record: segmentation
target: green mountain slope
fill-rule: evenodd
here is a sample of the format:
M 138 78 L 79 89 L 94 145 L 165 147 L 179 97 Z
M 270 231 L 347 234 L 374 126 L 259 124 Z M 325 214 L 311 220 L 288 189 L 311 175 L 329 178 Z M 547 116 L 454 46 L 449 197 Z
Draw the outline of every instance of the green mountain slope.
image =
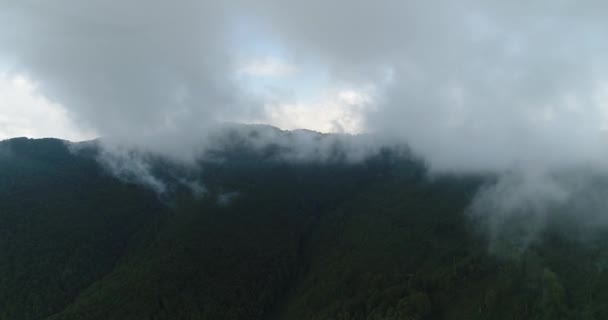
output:
M 148 189 L 116 179 L 99 166 L 94 146 L 72 153 L 63 141 L 16 139 L 0 142 L 0 319 L 418 319 L 604 319 L 608 314 L 608 234 L 599 226 L 591 235 L 572 215 L 557 212 L 537 240 L 509 255 L 489 251 L 487 233 L 465 212 L 478 189 L 493 179 L 470 176 L 427 177 L 422 163 L 408 155 L 385 150 L 361 162 L 345 162 L 339 151 L 329 161 L 286 161 L 277 156 L 281 151 L 273 147 L 253 150 L 237 142 L 217 151 L 216 156 L 199 161 L 200 170 L 188 172 L 188 178 L 204 182 L 205 193 L 194 194 L 177 180 L 175 172 L 182 170 L 173 163 L 157 160 L 152 170 L 168 184 L 170 193 L 160 196 Z
M 163 210 L 149 192 L 135 186 L 122 184 L 102 171 L 94 160 L 75 156 L 68 149 L 63 141 L 49 139 L 41 140 L 15 139 L 0 143 L 0 319 L 39 319 L 62 310 L 84 289 L 110 271 L 141 227 Z

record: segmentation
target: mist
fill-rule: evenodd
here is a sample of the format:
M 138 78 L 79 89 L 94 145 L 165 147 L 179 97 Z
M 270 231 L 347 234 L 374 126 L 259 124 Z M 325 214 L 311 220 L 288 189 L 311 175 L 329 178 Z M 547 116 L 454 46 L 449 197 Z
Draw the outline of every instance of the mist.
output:
M 256 96 L 236 80 L 238 52 L 245 49 L 235 36 L 237 28 L 255 29 L 265 39 L 271 39 L 295 66 L 315 65 L 329 74 L 330 82 L 358 88 L 374 88 L 372 108 L 362 109 L 365 131 L 407 142 L 439 170 L 498 170 L 527 164 L 559 166 L 580 163 L 602 164 L 605 151 L 607 65 L 604 61 L 606 20 L 598 13 L 601 2 L 573 3 L 569 1 L 501 4 L 492 2 L 404 2 L 384 0 L 379 2 L 323 1 L 182 1 L 171 4 L 130 0 L 118 6 L 99 1 L 83 3 L 71 0 L 53 1 L 2 1 L 2 28 L 0 56 L 8 71 L 25 75 L 40 84 L 41 93 L 67 108 L 79 125 L 122 143 L 159 149 L 175 155 L 189 153 L 218 121 L 265 121 L 264 96 Z
M 512 1 L 508 3 L 493 1 L 309 1 L 204 1 L 182 0 L 175 2 L 129 0 L 116 4 L 103 1 L 1 1 L 0 66 L 6 72 L 22 75 L 36 82 L 41 93 L 51 101 L 62 105 L 78 125 L 101 136 L 105 150 L 102 162 L 119 176 L 134 177 L 162 193 L 163 185 L 148 174 L 148 164 L 130 156 L 129 150 L 151 152 L 190 164 L 221 140 L 216 133 L 233 122 L 275 124 L 267 106 L 282 99 L 285 90 L 305 95 L 314 87 L 296 76 L 294 87 L 278 90 L 275 81 L 260 93 L 238 79 L 240 58 L 258 42 L 267 43 L 293 66 L 281 70 L 311 69 L 312 74 L 324 74 L 324 83 L 331 87 L 349 88 L 365 95 L 365 106 L 356 109 L 364 134 L 355 139 L 347 134 L 318 140 L 315 134 L 294 132 L 291 138 L 278 139 L 271 129 L 249 142 L 259 146 L 278 143 L 291 151 L 285 156 L 293 161 L 317 161 L 330 158 L 333 138 L 347 142 L 348 159 L 356 160 L 378 151 L 381 145 L 407 145 L 426 159 L 432 172 L 465 173 L 491 172 L 503 178 L 481 193 L 473 205 L 474 210 L 495 212 L 497 217 L 525 210 L 541 220 L 551 206 L 565 205 L 577 192 L 566 182 L 552 177 L 556 172 L 578 168 L 606 173 L 608 106 L 607 20 L 601 13 L 607 6 L 601 1 Z M 247 30 L 252 39 L 244 39 L 239 30 Z

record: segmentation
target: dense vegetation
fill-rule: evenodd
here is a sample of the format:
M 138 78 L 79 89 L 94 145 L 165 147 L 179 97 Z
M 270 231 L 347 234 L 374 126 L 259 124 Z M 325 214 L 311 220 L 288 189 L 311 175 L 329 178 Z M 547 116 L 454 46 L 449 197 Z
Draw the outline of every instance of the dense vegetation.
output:
M 200 169 L 187 174 L 205 183 L 206 192 L 195 195 L 177 182 L 168 195 L 159 196 L 147 188 L 112 177 L 98 162 L 94 146 L 74 151 L 65 142 L 51 139 L 33 140 L 20 138 L 0 142 L 0 319 L 426 319 L 604 319 L 608 317 L 608 234 L 597 228 L 591 235 L 569 215 L 557 215 L 533 242 L 508 254 L 489 252 L 487 235 L 465 211 L 479 187 L 492 181 L 483 177 L 465 176 L 428 177 L 424 164 L 406 153 L 386 149 L 361 162 L 347 162 L 337 152 L 334 158 L 320 162 L 280 160 L 276 147 L 253 151 L 239 144 L 219 150 L 215 156 L 198 162 Z M 153 169 L 168 182 L 178 168 L 159 159 Z

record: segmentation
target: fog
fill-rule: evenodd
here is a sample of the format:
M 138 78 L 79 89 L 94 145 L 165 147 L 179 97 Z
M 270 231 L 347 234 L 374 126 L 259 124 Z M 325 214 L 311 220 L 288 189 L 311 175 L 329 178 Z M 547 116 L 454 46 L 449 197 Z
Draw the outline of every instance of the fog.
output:
M 602 38 L 606 36 L 606 19 L 599 13 L 604 4 L 594 1 L 581 2 L 565 1 L 515 1 L 508 4 L 492 1 L 333 1 L 329 4 L 315 0 L 303 2 L 266 1 L 267 6 L 258 11 L 270 28 L 303 55 L 315 55 L 332 70 L 333 76 L 342 81 L 370 82 L 382 85 L 376 108 L 365 116 L 368 130 L 390 135 L 406 140 L 438 169 L 499 169 L 526 164 L 569 165 L 575 162 L 598 162 L 605 156 L 606 96 L 607 65 L 604 58 L 607 47 Z
M 567 201 L 573 192 L 570 186 L 550 177 L 554 172 L 574 168 L 591 168 L 603 174 L 606 167 L 606 130 L 608 126 L 608 60 L 604 59 L 608 48 L 608 20 L 603 13 L 607 5 L 600 1 L 418 1 L 275 0 L 243 1 L 182 0 L 173 2 L 128 0 L 117 3 L 95 0 L 22 1 L 0 0 L 0 65 L 9 72 L 22 75 L 39 83 L 39 91 L 52 101 L 61 104 L 81 127 L 99 133 L 114 159 L 121 159 L 121 147 L 148 150 L 189 162 L 215 142 L 213 132 L 226 121 L 263 123 L 269 118 L 267 105 L 278 98 L 259 94 L 238 80 L 239 57 L 258 42 L 272 42 L 295 67 L 281 70 L 316 69 L 327 75 L 327 85 L 348 87 L 367 92 L 366 107 L 358 109 L 363 131 L 373 137 L 373 142 L 392 145 L 406 144 L 425 158 L 434 172 L 494 172 L 506 178 L 481 195 L 477 207 L 498 212 L 511 212 L 523 206 L 534 212 L 544 211 L 546 204 Z M 310 135 L 289 140 L 295 159 L 322 159 L 325 148 L 311 145 Z M 348 142 L 354 159 L 378 150 L 367 142 Z M 236 35 L 243 28 L 258 36 L 250 40 Z M 136 162 L 130 173 L 145 172 L 146 165 Z M 124 172 L 123 160 L 109 166 Z M 309 83 L 293 90 L 310 91 Z M 163 191 L 153 179 L 146 182 Z M 487 197 L 501 201 L 499 206 Z
M 191 152 L 213 123 L 225 120 L 264 119 L 263 98 L 252 94 L 235 81 L 236 57 L 243 47 L 234 36 L 236 28 L 252 28 L 277 43 L 297 65 L 313 64 L 329 72 L 331 82 L 376 88 L 372 109 L 363 109 L 365 130 L 407 142 L 439 170 L 501 169 L 528 164 L 553 166 L 602 162 L 605 146 L 607 65 L 604 58 L 607 23 L 601 13 L 602 2 L 543 1 L 489 2 L 465 1 L 330 1 L 183 1 L 173 2 L 127 0 L 116 5 L 101 1 L 3 1 L 0 57 L 9 70 L 35 79 L 44 95 L 66 107 L 81 127 L 94 129 L 99 135 L 150 148 L 160 148 L 172 154 Z

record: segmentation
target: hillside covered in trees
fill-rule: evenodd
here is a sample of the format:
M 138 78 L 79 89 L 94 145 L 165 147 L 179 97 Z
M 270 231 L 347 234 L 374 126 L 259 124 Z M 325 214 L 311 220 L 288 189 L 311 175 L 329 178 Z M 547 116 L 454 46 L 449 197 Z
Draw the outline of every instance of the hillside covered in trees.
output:
M 513 244 L 519 225 L 527 221 L 510 222 L 514 231 L 498 238 L 488 233 L 479 217 L 468 214 L 471 202 L 480 189 L 497 182 L 491 175 L 431 175 L 423 162 L 408 151 L 384 148 L 357 161 L 348 161 L 339 148 L 321 161 L 298 161 L 280 156 L 283 151 L 277 144 L 261 148 L 250 148 L 235 136 L 196 163 L 196 169 L 183 167 L 169 160 L 151 157 L 147 159 L 156 182 L 163 182 L 162 194 L 129 175 L 117 176 L 99 158 L 101 152 L 95 142 L 76 144 L 58 140 L 17 138 L 0 142 L 0 319 L 91 319 L 316 319 L 606 319 L 608 315 L 608 229 L 597 227 L 591 232 L 565 208 L 556 211 L 534 239 L 522 245 Z

